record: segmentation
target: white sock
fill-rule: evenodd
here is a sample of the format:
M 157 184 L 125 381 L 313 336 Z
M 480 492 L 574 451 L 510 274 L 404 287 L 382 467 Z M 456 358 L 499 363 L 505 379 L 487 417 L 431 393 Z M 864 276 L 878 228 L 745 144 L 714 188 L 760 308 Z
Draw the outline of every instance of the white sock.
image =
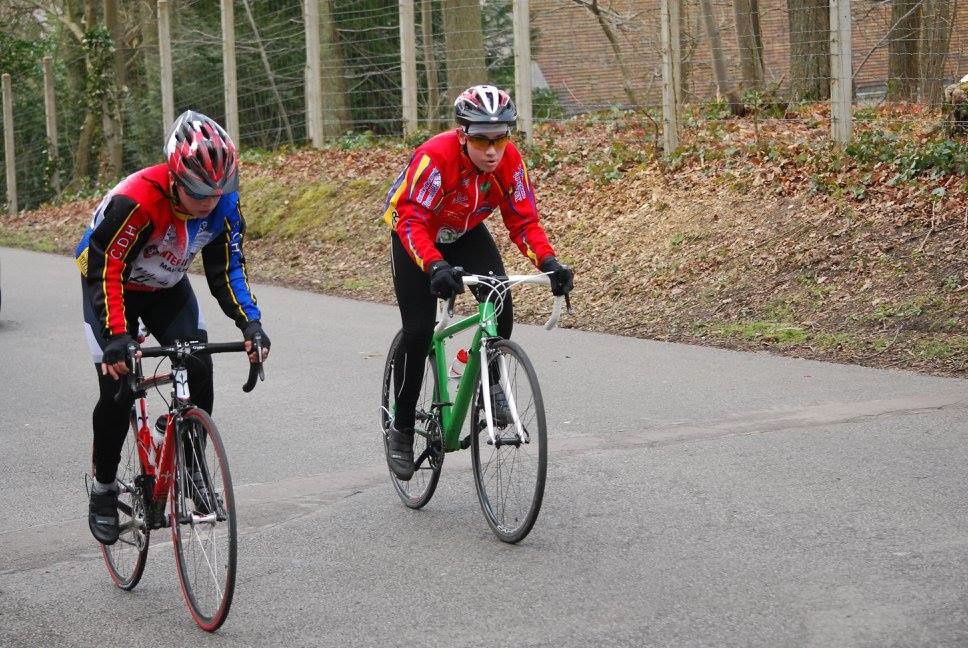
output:
M 117 492 L 119 489 L 116 482 L 106 483 L 102 483 L 96 479 L 93 481 L 92 492 L 99 494 L 102 494 L 108 492 Z

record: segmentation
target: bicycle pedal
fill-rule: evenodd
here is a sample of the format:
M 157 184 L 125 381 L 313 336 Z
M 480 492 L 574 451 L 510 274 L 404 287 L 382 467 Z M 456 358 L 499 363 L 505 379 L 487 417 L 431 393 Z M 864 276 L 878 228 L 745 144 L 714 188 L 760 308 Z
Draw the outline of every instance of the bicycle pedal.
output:
M 471 435 L 468 435 L 461 439 L 459 444 L 461 449 L 467 449 L 471 444 Z

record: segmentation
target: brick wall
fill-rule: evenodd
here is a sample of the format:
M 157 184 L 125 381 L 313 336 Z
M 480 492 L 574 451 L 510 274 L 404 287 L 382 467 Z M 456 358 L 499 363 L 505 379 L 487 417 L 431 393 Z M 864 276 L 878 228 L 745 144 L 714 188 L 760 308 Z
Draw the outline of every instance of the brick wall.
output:
M 596 18 L 586 8 L 571 0 L 531 0 L 535 32 L 534 57 L 550 87 L 556 91 L 563 104 L 572 112 L 636 103 L 640 105 L 658 105 L 661 100 L 661 71 L 659 17 L 659 0 L 617 0 L 599 5 L 611 7 L 622 20 L 621 28 L 613 28 L 613 35 L 624 65 L 624 74 L 610 42 Z M 859 93 L 884 87 L 887 79 L 887 35 L 890 25 L 890 2 L 854 0 L 852 7 L 852 44 L 855 87 Z M 683 5 L 684 26 L 682 37 L 690 71 L 686 101 L 707 100 L 715 95 L 709 44 L 696 1 L 687 0 Z M 760 0 L 760 21 L 763 34 L 765 80 L 784 89 L 788 83 L 789 31 L 786 0 Z M 740 75 L 732 1 L 715 0 L 713 6 L 731 81 L 739 83 Z M 957 79 L 968 72 L 968 11 L 962 10 L 958 15 L 952 33 L 945 73 L 946 80 Z

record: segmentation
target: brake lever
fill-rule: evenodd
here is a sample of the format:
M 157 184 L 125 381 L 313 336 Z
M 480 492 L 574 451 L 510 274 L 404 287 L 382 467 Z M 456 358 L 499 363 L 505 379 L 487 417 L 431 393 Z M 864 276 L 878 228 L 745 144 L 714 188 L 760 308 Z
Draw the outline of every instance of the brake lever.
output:
M 447 302 L 447 314 L 448 318 L 452 318 L 454 314 L 454 310 L 457 294 L 450 296 Z M 459 276 L 463 276 L 465 274 L 464 270 L 462 266 L 453 266 L 452 271 Z
M 252 343 L 253 350 L 256 354 L 258 361 L 250 364 L 249 376 L 243 385 L 242 390 L 247 393 L 251 392 L 254 388 L 257 380 L 261 381 L 265 380 L 264 366 L 262 360 L 262 339 L 261 334 L 257 333 L 253 336 Z
M 129 400 L 130 395 L 134 392 L 137 382 L 135 353 L 137 352 L 138 347 L 134 342 L 127 344 L 127 357 L 126 362 L 129 368 L 129 372 L 125 375 L 120 377 L 118 390 L 114 396 L 114 401 L 120 403 Z

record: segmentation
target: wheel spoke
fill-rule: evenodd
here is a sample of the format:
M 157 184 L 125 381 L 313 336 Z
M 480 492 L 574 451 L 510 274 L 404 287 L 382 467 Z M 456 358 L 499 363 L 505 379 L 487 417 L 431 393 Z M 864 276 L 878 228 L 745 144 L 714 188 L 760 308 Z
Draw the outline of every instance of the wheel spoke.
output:
M 210 558 L 200 534 L 193 529 L 193 535 L 202 554 L 205 564 L 208 568 L 208 572 L 211 577 L 211 581 L 216 590 L 217 599 L 221 599 L 221 587 L 217 573 L 217 562 L 218 548 L 216 543 L 212 542 L 211 559 Z M 214 536 L 215 531 L 213 526 L 210 533 Z
M 225 620 L 231 602 L 235 581 L 236 525 L 231 482 L 221 441 L 210 418 L 200 410 L 189 410 L 178 430 L 184 443 L 179 461 L 177 491 L 174 502 L 179 530 L 173 537 L 178 560 L 179 575 L 185 595 L 196 621 L 203 629 L 214 630 Z M 200 481 L 196 482 L 194 475 L 201 475 Z
M 498 443 L 491 444 L 485 425 L 477 424 L 472 443 L 475 480 L 482 509 L 489 524 L 499 538 L 508 542 L 517 542 L 528 534 L 537 516 L 543 495 L 546 461 L 544 413 L 534 371 L 526 357 L 516 344 L 502 340 L 491 344 L 488 363 L 493 377 L 496 367 L 504 367 L 501 371 L 502 388 L 511 392 L 506 394 L 509 405 L 513 403 L 521 428 L 520 436 L 516 425 L 507 426 L 498 436 Z M 481 403 L 476 403 L 473 421 L 480 421 L 485 417 Z
M 410 508 L 420 508 L 428 503 L 436 489 L 444 456 L 438 414 L 434 404 L 437 400 L 436 373 L 432 359 L 428 356 L 415 410 L 414 458 L 415 470 L 410 481 L 400 481 L 390 470 L 390 477 L 395 491 L 405 505 Z M 396 409 L 394 385 L 394 373 L 396 369 L 394 359 L 402 337 L 399 331 L 390 348 L 384 370 L 381 398 L 381 429 L 386 451 L 388 448 L 386 430 L 392 421 L 393 413 Z
M 108 571 L 114 583 L 120 588 L 129 590 L 134 588 L 142 576 L 147 558 L 149 539 L 149 531 L 147 527 L 142 492 L 135 484 L 142 471 L 138 457 L 136 432 L 132 429 L 126 434 L 121 451 L 121 459 L 118 466 L 117 481 L 119 488 L 118 510 L 119 514 L 119 539 L 114 545 L 99 545 Z

